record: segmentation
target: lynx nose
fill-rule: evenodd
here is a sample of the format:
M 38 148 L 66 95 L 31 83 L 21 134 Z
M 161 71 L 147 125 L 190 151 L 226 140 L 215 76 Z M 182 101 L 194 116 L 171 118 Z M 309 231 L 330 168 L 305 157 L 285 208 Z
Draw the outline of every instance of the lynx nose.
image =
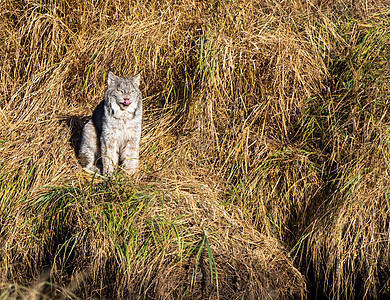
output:
M 124 105 L 126 105 L 126 106 L 131 104 L 131 102 L 129 98 L 124 98 Z

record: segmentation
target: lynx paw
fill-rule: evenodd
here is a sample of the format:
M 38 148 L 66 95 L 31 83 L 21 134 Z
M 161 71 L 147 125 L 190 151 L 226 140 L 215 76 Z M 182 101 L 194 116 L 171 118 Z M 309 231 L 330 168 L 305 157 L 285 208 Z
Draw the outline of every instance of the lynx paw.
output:
M 88 173 L 93 174 L 97 174 L 95 175 L 101 176 L 101 172 L 97 167 L 93 166 L 91 167 L 83 167 L 83 170 L 87 172 Z
M 134 168 L 130 169 L 124 169 L 124 170 L 128 175 L 132 175 L 136 173 L 138 169 L 137 168 Z

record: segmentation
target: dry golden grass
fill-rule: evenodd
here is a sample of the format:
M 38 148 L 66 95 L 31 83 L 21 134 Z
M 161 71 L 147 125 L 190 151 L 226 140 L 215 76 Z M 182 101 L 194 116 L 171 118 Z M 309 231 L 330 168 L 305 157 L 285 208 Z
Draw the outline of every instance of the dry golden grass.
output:
M 390 26 L 390 1 L 144 1 L 19 1 L 5 0 L 0 3 L 0 243 L 0 298 L 56 297 L 84 298 L 231 299 L 273 299 L 327 297 L 335 299 L 386 298 L 389 294 L 389 178 Z M 118 172 L 107 181 L 91 177 L 82 171 L 76 157 L 79 136 L 83 125 L 102 98 L 109 63 L 118 75 L 130 75 L 143 68 L 144 119 L 139 174 L 129 178 Z

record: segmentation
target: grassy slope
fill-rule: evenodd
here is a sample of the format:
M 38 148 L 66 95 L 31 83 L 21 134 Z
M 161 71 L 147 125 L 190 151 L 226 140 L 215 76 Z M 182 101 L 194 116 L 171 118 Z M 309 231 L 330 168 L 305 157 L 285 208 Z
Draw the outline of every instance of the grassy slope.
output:
M 313 297 L 314 293 L 332 298 L 384 298 L 389 292 L 389 116 L 390 86 L 389 56 L 390 6 L 386 1 L 290 1 L 221 1 L 132 2 L 124 1 L 15 1 L 8 0 L 0 3 L 0 57 L 0 168 L 0 298 L 45 294 L 75 298 L 103 297 L 204 298 L 260 298 Z M 130 75 L 143 68 L 144 117 L 140 173 L 130 179 L 118 172 L 108 182 L 93 178 L 81 171 L 75 155 L 80 129 L 104 93 L 108 63 L 118 75 Z

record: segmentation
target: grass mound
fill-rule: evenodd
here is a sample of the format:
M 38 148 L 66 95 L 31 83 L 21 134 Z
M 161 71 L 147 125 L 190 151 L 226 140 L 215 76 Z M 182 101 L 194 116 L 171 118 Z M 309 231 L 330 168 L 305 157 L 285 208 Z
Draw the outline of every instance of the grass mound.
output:
M 26 214 L 9 223 L 14 236 L 26 236 L 22 240 L 6 236 L 7 247 L 2 250 L 3 264 L 8 265 L 4 278 L 12 279 L 13 274 L 38 274 L 50 261 L 53 280 L 63 285 L 61 293 L 69 295 L 82 295 L 87 298 L 96 296 L 103 297 L 132 298 L 137 296 L 175 299 L 180 298 L 236 297 L 253 298 L 283 298 L 293 295 L 304 295 L 305 285 L 302 275 L 293 266 L 285 251 L 276 240 L 266 237 L 247 225 L 230 217 L 216 201 L 216 197 L 209 187 L 200 184 L 188 183 L 149 181 L 146 186 L 133 185 L 123 178 L 117 178 L 110 182 L 97 183 L 81 181 L 79 185 L 54 189 L 30 202 L 24 210 Z
M 389 293 L 389 150 L 390 14 L 388 1 L 189 1 L 45 1 L 8 1 L 0 5 L 0 153 L 0 298 L 43 296 L 81 298 L 226 298 L 271 299 L 327 297 L 331 298 L 386 298 Z M 139 174 L 129 178 L 118 172 L 106 182 L 83 173 L 76 158 L 80 131 L 104 93 L 109 63 L 118 75 L 131 75 L 143 68 L 144 114 Z

